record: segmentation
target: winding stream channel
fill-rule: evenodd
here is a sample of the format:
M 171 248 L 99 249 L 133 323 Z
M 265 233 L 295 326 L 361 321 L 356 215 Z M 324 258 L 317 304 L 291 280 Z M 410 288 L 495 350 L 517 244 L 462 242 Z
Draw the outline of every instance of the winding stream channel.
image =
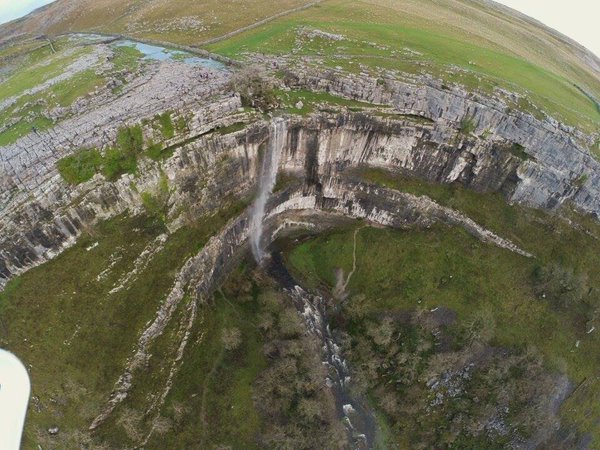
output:
M 329 325 L 324 298 L 319 295 L 314 295 L 300 287 L 291 275 L 285 266 L 280 252 L 275 250 L 270 253 L 270 257 L 265 259 L 265 268 L 270 277 L 276 281 L 284 291 L 292 300 L 297 310 L 304 320 L 311 334 L 317 338 L 321 344 L 323 361 L 328 369 L 327 385 L 331 388 L 334 394 L 338 413 L 351 437 L 353 449 L 368 449 L 373 448 L 376 434 L 376 421 L 374 416 L 361 401 L 353 396 L 350 387 L 351 378 L 348 365 L 342 354 Z

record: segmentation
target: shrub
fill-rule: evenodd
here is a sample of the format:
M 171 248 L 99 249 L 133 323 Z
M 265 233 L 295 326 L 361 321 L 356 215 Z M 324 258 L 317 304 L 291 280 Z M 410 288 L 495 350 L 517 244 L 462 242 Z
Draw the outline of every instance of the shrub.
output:
M 573 181 L 573 185 L 578 188 L 580 188 L 588 181 L 589 177 L 589 175 L 584 173 L 578 177 Z
M 475 123 L 473 119 L 474 118 L 464 118 L 461 122 L 460 127 L 460 131 L 465 134 L 469 134 L 473 132 L 475 129 Z
M 151 141 L 150 141 L 146 151 L 146 155 L 151 159 L 155 161 L 158 161 L 165 158 L 166 155 L 167 157 L 167 153 L 163 153 L 163 147 L 161 143 L 155 143 Z
M 107 149 L 104 157 L 103 172 L 105 176 L 109 181 L 113 181 L 119 178 L 122 174 L 127 173 L 135 174 L 137 167 L 137 156 L 143 149 L 144 140 L 141 125 L 134 125 L 136 126 L 123 127 L 118 130 L 117 137 L 117 147 Z
M 158 196 L 155 196 L 148 192 L 142 192 L 141 197 L 143 205 L 148 215 L 154 217 L 158 217 L 162 216 L 162 205 Z
M 513 143 L 509 149 L 510 152 L 517 157 L 523 160 L 527 160 L 529 159 L 529 155 L 525 152 L 525 147 L 517 143 Z
M 119 128 L 117 136 L 117 145 L 123 152 L 132 154 L 139 153 L 143 150 L 143 135 L 142 130 L 140 125 L 135 125 L 135 126 Z
M 105 154 L 103 168 L 103 173 L 109 181 L 114 181 L 119 178 L 122 174 L 127 173 L 135 174 L 137 167 L 137 159 L 135 153 L 127 152 L 120 148 L 109 148 Z
M 159 220 L 164 221 L 168 213 L 168 208 L 170 193 L 167 175 L 162 173 L 158 183 L 155 195 L 149 192 L 142 192 L 141 195 L 142 203 L 146 211 L 149 216 Z
M 176 130 L 179 132 L 188 132 L 189 130 L 188 120 L 185 116 L 181 115 L 176 120 L 174 125 Z
M 57 167 L 62 177 L 67 183 L 75 185 L 82 183 L 90 179 L 100 170 L 102 162 L 102 157 L 100 153 L 97 149 L 85 149 L 79 151 L 72 155 L 61 159 L 57 163 Z
M 589 296 L 590 290 L 587 275 L 575 272 L 572 268 L 566 268 L 558 264 L 551 264 L 546 266 L 536 266 L 533 271 L 532 278 L 534 285 L 534 290 L 538 298 L 545 300 L 551 305 L 553 309 L 560 311 L 577 311 L 587 316 L 590 312 Z
M 171 113 L 168 111 L 156 116 L 155 119 L 157 120 L 162 134 L 165 139 L 170 139 L 174 137 L 175 131 L 174 125 L 171 117 Z
M 278 106 L 277 98 L 272 84 L 262 76 L 260 69 L 254 66 L 250 66 L 237 72 L 232 78 L 231 85 L 232 89 L 239 93 L 242 101 L 242 106 L 249 107 L 253 107 L 264 112 L 272 109 Z
M 223 345 L 226 350 L 230 351 L 234 350 L 238 348 L 242 342 L 240 329 L 233 327 L 231 328 L 227 328 L 223 330 L 222 335 L 222 341 Z

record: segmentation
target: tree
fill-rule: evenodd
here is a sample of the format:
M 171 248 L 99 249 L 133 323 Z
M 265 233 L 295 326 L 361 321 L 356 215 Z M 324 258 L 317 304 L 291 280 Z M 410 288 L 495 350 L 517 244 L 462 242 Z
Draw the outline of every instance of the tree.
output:
M 222 338 L 222 342 L 226 350 L 231 351 L 236 349 L 240 346 L 241 342 L 241 333 L 239 329 L 235 327 L 230 328 L 223 329 Z

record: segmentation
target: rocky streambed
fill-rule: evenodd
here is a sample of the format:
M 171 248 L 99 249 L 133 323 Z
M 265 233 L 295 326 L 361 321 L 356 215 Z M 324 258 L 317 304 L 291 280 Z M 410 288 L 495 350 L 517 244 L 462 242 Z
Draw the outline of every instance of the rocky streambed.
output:
M 265 266 L 268 273 L 281 287 L 293 303 L 306 324 L 308 330 L 321 344 L 323 363 L 328 369 L 326 384 L 334 393 L 339 416 L 346 427 L 353 449 L 362 449 L 373 448 L 377 431 L 376 420 L 373 414 L 366 405 L 365 399 L 358 399 L 351 391 L 352 385 L 351 370 L 331 329 L 324 299 L 321 295 L 313 295 L 302 288 L 290 274 L 284 264 L 280 253 L 273 249 Z

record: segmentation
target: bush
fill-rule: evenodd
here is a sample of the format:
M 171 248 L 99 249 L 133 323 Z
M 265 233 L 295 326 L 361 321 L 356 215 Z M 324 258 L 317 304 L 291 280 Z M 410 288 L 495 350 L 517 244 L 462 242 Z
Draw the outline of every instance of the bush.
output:
M 157 196 L 153 196 L 150 192 L 142 192 L 141 195 L 142 203 L 148 215 L 152 217 L 160 217 L 162 214 L 162 205 Z
M 580 188 L 588 181 L 589 177 L 589 175 L 587 174 L 582 174 L 573 181 L 573 185 L 578 188 Z
M 127 173 L 135 174 L 137 167 L 137 159 L 135 153 L 129 153 L 120 148 L 109 148 L 105 154 L 103 168 L 103 175 L 110 181 L 114 181 L 119 178 L 122 174 Z
M 146 155 L 151 159 L 155 161 L 158 161 L 165 158 L 167 156 L 167 152 L 163 153 L 163 147 L 161 143 L 155 143 L 151 141 L 150 141 L 146 151 Z
M 117 137 L 117 147 L 107 149 L 104 157 L 103 172 L 105 176 L 109 181 L 113 181 L 119 178 L 122 174 L 127 173 L 135 174 L 137 167 L 137 156 L 143 149 L 144 142 L 142 130 L 140 124 L 135 126 L 123 127 L 118 130 Z
M 252 107 L 264 112 L 277 107 L 278 103 L 272 83 L 265 79 L 257 67 L 251 66 L 237 72 L 232 78 L 231 85 L 232 89 L 240 94 L 242 105 L 246 107 Z
M 231 328 L 227 328 L 223 330 L 222 335 L 222 341 L 223 345 L 226 350 L 230 351 L 234 350 L 238 348 L 242 342 L 240 329 L 233 327 Z
M 182 115 L 180 115 L 176 120 L 174 125 L 176 130 L 179 132 L 189 132 L 188 118 Z
M 144 143 L 142 130 L 140 125 L 135 125 L 135 126 L 119 128 L 117 136 L 117 146 L 125 153 L 134 153 L 132 154 L 140 153 L 143 149 L 143 145 Z
M 546 301 L 551 305 L 553 309 L 560 311 L 576 311 L 587 316 L 591 313 L 589 300 L 590 288 L 587 275 L 574 272 L 572 268 L 566 268 L 558 264 L 553 264 L 545 266 L 535 266 L 532 276 L 535 292 L 537 297 Z
M 168 209 L 170 193 L 168 182 L 168 179 L 164 173 L 162 173 L 158 183 L 155 196 L 149 192 L 142 192 L 141 195 L 142 203 L 148 215 L 161 221 L 165 220 L 168 213 Z
M 509 149 L 510 152 L 515 156 L 523 160 L 527 160 L 529 159 L 529 155 L 525 152 L 525 147 L 517 143 L 513 143 Z
M 62 177 L 67 183 L 75 185 L 82 183 L 89 180 L 100 170 L 102 162 L 102 157 L 100 153 L 97 149 L 85 149 L 79 151 L 72 155 L 61 159 L 57 163 L 57 167 Z
M 473 118 L 464 118 L 461 122 L 460 127 L 460 131 L 465 134 L 469 134 L 473 132 L 474 131 L 476 127 Z
M 170 139 L 174 137 L 175 132 L 174 125 L 171 118 L 171 113 L 167 111 L 155 117 L 155 120 L 157 120 L 162 134 L 165 139 Z
M 129 127 L 121 127 L 117 133 L 117 145 L 108 149 L 103 158 L 98 149 L 85 149 L 62 159 L 57 162 L 57 167 L 64 180 L 75 185 L 89 180 L 97 173 L 102 172 L 109 181 L 114 181 L 125 173 L 135 174 L 137 167 L 137 155 L 143 151 L 144 141 L 141 125 L 136 125 Z M 157 160 L 164 157 L 162 145 L 151 143 L 146 152 L 150 158 Z M 167 133 L 174 133 L 169 112 L 161 116 L 161 127 L 166 127 Z

